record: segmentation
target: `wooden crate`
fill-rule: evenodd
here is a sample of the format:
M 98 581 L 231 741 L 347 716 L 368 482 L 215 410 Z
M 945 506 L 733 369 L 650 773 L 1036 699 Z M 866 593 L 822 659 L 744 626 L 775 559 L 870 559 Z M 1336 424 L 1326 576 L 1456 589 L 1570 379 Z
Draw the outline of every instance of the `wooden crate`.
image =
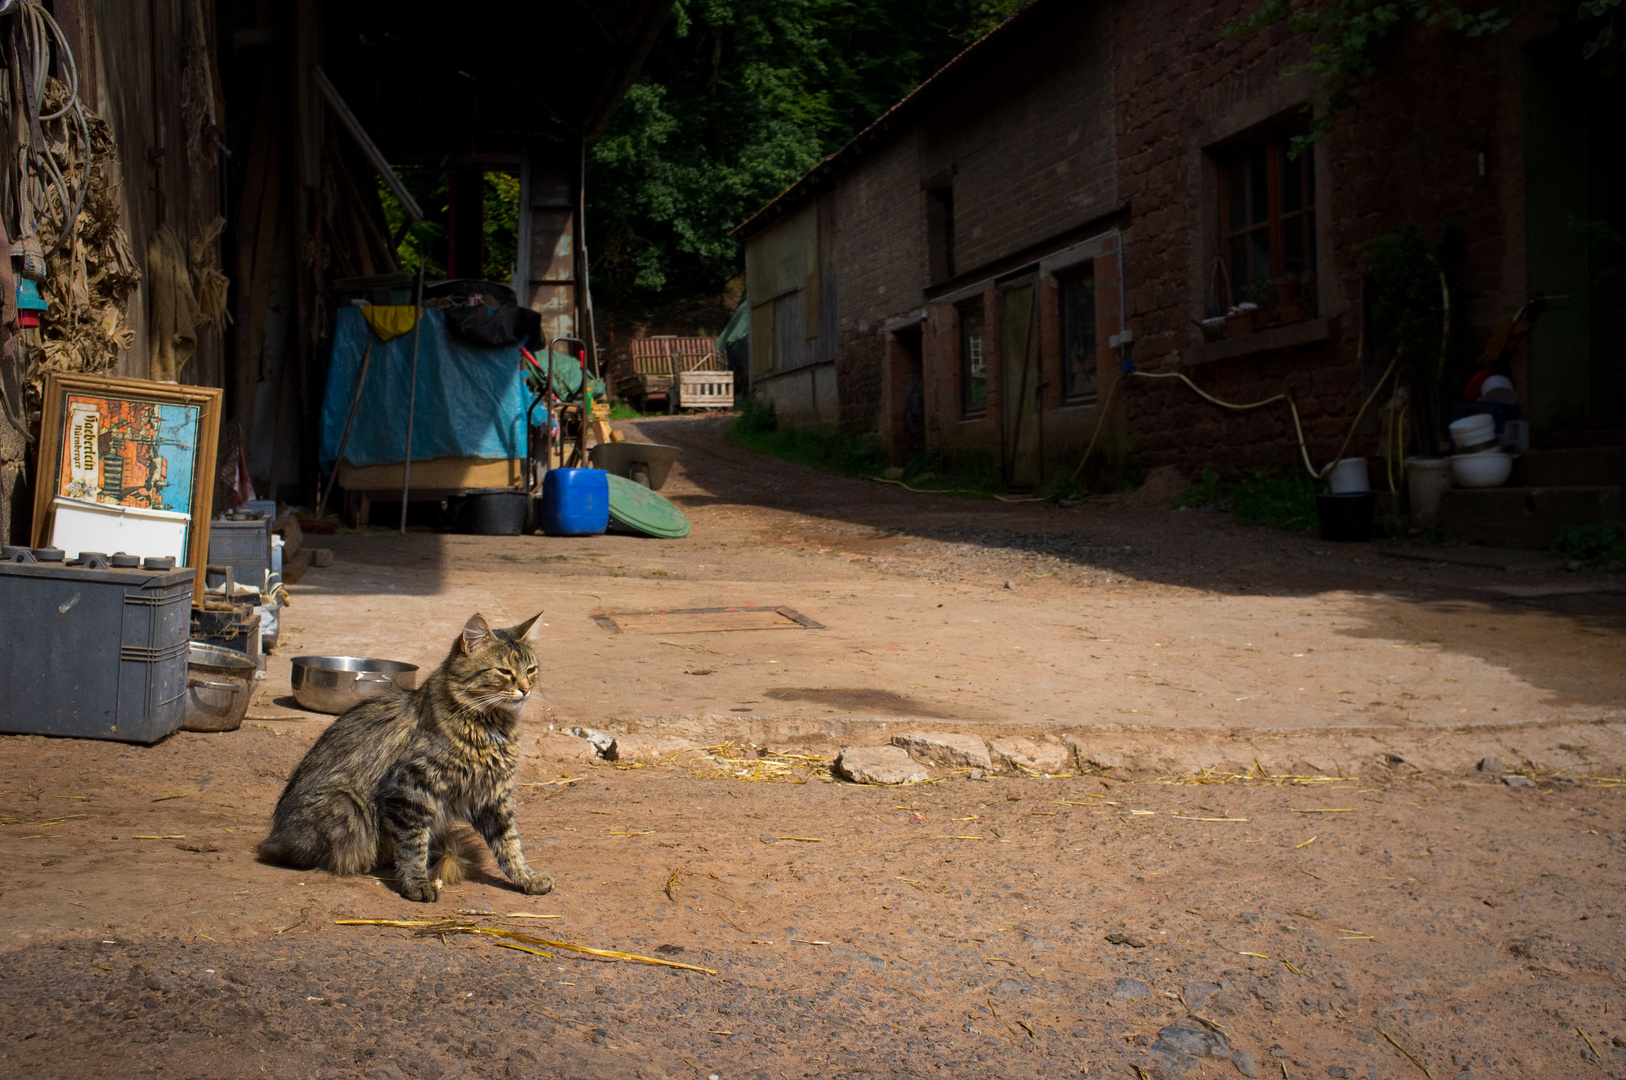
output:
M 680 374 L 677 405 L 681 408 L 732 408 L 734 404 L 734 384 L 732 371 L 687 371 Z
M 682 407 L 713 408 L 732 406 L 732 380 L 718 354 L 715 338 L 659 336 L 632 340 L 627 344 L 631 371 L 623 371 L 616 383 L 618 392 L 641 405 L 651 397 L 669 398 L 669 410 L 678 403 L 670 402 L 674 389 Z M 714 387 L 710 392 L 701 392 L 698 381 L 692 389 L 673 385 L 674 374 L 686 380 L 694 374 L 709 376 L 701 382 Z M 719 373 L 729 382 L 727 403 L 720 400 L 721 390 L 715 389 Z
M 669 376 L 675 371 L 711 371 L 720 367 L 714 338 L 661 336 L 648 338 L 634 339 L 629 342 L 629 352 L 634 372 L 642 375 Z

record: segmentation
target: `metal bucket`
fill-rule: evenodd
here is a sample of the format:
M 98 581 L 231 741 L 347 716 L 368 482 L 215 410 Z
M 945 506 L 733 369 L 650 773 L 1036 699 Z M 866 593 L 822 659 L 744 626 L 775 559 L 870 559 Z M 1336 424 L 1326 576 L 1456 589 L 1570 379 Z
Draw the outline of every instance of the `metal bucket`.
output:
M 339 715 L 362 702 L 389 692 L 392 686 L 407 691 L 415 689 L 418 667 L 407 663 L 378 659 L 343 656 L 305 656 L 292 659 L 292 686 L 294 697 L 304 709 Z
M 246 713 L 257 668 L 254 660 L 246 654 L 232 649 L 192 640 L 189 644 L 186 709 L 182 729 L 197 732 L 224 732 L 238 729 Z

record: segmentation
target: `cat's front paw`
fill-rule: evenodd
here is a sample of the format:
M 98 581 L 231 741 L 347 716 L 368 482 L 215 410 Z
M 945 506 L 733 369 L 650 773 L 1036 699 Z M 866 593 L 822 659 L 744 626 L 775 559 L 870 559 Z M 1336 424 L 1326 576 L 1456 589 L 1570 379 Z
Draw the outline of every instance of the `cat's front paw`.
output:
M 428 881 L 414 883 L 410 882 L 403 884 L 401 891 L 402 896 L 411 901 L 430 903 L 438 900 L 439 889 L 436 883 Z
M 555 885 L 554 878 L 550 875 L 529 870 L 518 883 L 523 892 L 528 895 L 537 896 L 546 894 L 552 891 Z

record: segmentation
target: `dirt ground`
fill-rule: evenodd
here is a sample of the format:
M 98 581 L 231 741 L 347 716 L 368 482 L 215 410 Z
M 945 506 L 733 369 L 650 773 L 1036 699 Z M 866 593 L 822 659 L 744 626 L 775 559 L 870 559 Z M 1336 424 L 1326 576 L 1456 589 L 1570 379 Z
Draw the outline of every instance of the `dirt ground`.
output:
M 1626 585 L 1618 574 L 1489 570 L 1382 555 L 1379 545 L 1332 545 L 1127 497 L 1066 508 L 924 497 L 758 458 L 723 442 L 715 419 L 645 421 L 643 435 L 685 448 L 667 492 L 695 524 L 688 540 L 489 538 L 373 530 L 318 539 L 337 559 L 300 582 L 258 701 L 240 732 L 176 735 L 153 747 L 27 737 L 0 738 L 0 1075 L 11 1077 L 779 1077 L 1626 1076 L 1626 981 L 1620 924 L 1626 756 Z M 374 878 L 288 872 L 253 860 L 284 778 L 330 718 L 301 711 L 288 694 L 288 657 L 338 651 L 434 664 L 474 610 L 516 622 L 542 609 L 551 633 L 544 702 L 530 710 L 518 818 L 532 862 L 559 879 L 553 895 L 524 898 L 490 866 L 431 905 L 409 904 Z M 1065 741 L 1067 759 L 1048 775 L 934 766 L 930 782 L 897 788 L 840 783 L 829 768 L 838 750 L 914 731 Z M 705 968 L 622 962 L 449 928 L 499 929 Z M 643 761 L 601 761 L 568 727 L 588 726 L 661 751 Z M 421 928 L 336 924 L 335 919 L 455 920 Z M 1503 760 L 1508 776 L 1475 769 L 1486 755 Z

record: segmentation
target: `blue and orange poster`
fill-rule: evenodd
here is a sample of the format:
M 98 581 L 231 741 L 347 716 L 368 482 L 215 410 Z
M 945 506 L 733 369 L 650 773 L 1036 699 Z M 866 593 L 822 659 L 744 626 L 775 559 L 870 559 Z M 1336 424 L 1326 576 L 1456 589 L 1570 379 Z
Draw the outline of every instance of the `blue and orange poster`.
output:
M 108 505 L 190 513 L 194 463 L 200 416 L 199 406 L 147 401 L 108 395 L 69 393 L 65 405 L 67 420 L 57 494 L 69 498 Z

